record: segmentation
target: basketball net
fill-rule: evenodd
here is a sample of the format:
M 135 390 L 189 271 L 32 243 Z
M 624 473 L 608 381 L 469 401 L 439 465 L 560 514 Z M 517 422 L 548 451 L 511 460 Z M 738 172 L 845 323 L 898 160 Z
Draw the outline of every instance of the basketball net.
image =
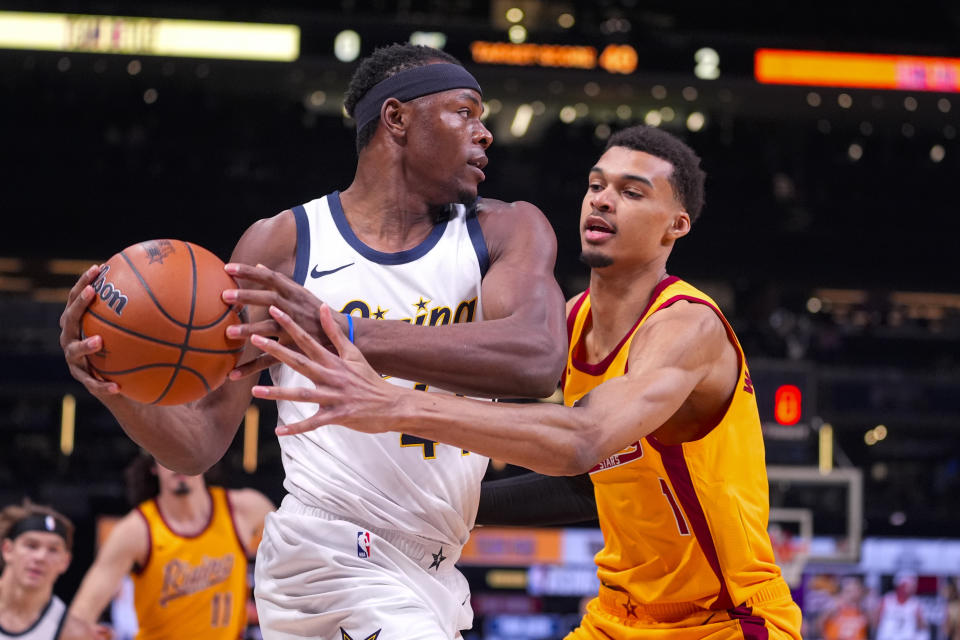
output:
M 785 580 L 792 589 L 800 586 L 803 573 L 810 550 L 810 541 L 802 537 L 793 535 L 776 524 L 772 524 L 769 529 L 769 533 L 776 561 Z

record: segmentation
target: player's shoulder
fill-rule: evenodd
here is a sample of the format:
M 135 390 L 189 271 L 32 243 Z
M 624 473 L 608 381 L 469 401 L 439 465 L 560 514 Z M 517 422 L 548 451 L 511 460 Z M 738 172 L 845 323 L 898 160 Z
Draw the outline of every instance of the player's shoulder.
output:
M 275 506 L 271 500 L 263 493 L 253 488 L 241 488 L 237 489 L 227 489 L 226 493 L 231 506 L 239 515 L 246 516 L 256 516 L 261 515 L 265 512 L 274 510 Z
M 482 198 L 477 205 L 477 216 L 492 259 L 494 259 L 508 248 L 515 248 L 519 251 L 528 251 L 534 248 L 545 248 L 555 250 L 556 237 L 552 227 L 543 212 L 535 205 L 526 201 L 507 202 L 494 199 Z
M 586 291 L 581 291 L 568 299 L 566 302 L 566 314 L 568 317 L 578 303 L 583 297 Z
M 643 325 L 652 329 L 661 329 L 680 332 L 687 331 L 705 338 L 726 338 L 726 329 L 724 324 L 716 310 L 707 304 L 692 300 L 679 300 L 653 313 Z
M 542 211 L 535 205 L 529 202 L 521 200 L 510 202 L 485 197 L 479 199 L 476 206 L 478 218 L 483 224 L 486 220 L 497 221 L 504 220 L 517 222 L 522 221 L 531 221 L 539 219 L 546 219 Z
M 230 261 L 249 264 L 261 264 L 292 276 L 294 262 L 296 258 L 297 238 L 296 221 L 292 210 L 288 209 L 269 217 L 260 219 L 251 224 L 242 235 L 235 248 Z
M 143 556 L 149 545 L 150 535 L 150 524 L 144 514 L 139 508 L 135 508 L 122 517 L 112 528 L 105 544 L 115 551 L 132 558 Z

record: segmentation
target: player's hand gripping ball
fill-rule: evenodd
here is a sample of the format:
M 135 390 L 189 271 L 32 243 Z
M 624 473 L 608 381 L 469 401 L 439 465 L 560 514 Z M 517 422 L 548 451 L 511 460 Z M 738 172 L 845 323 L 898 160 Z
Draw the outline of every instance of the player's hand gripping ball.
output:
M 197 400 L 222 384 L 236 364 L 244 346 L 243 340 L 227 339 L 225 329 L 228 325 L 240 323 L 238 309 L 222 302 L 222 290 L 237 288 L 237 284 L 223 269 L 223 262 L 209 251 L 189 242 L 161 239 L 138 243 L 113 256 L 103 267 L 93 285 L 96 295 L 81 319 L 82 336 L 102 336 L 102 350 L 87 357 L 93 374 L 117 383 L 121 394 L 141 403 L 173 405 Z

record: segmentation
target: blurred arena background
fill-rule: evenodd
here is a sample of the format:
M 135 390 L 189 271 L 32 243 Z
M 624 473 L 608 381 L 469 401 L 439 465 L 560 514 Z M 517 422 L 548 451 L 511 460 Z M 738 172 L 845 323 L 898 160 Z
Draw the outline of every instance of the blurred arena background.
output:
M 98 519 L 127 511 L 121 470 L 137 452 L 106 411 L 69 377 L 58 343 L 57 321 L 68 290 L 82 269 L 137 241 L 166 236 L 196 242 L 225 257 L 251 222 L 350 183 L 354 164 L 353 125 L 342 113 L 342 95 L 357 59 L 392 41 L 415 41 L 445 48 L 475 73 L 484 89 L 487 125 L 496 135 L 481 196 L 530 200 L 548 215 L 559 237 L 558 279 L 568 296 L 584 288 L 587 271 L 579 262 L 578 216 L 587 170 L 612 130 L 640 121 L 680 133 L 701 156 L 708 176 L 705 215 L 675 250 L 669 269 L 716 297 L 743 341 L 764 419 L 775 535 L 806 615 L 806 638 L 822 637 L 824 615 L 850 575 L 862 586 L 858 606 L 868 613 L 903 571 L 916 575 L 930 639 L 953 638 L 945 624 L 960 603 L 954 587 L 960 567 L 960 295 L 956 183 L 960 170 L 960 5 L 946 0 L 885 7 L 877 3 L 678 3 L 654 1 L 408 0 L 146 2 L 33 0 L 0 5 L 0 79 L 4 232 L 0 238 L 0 505 L 28 496 L 63 511 L 79 525 L 75 561 L 56 589 L 70 598 L 94 554 Z M 585 528 L 479 532 L 461 562 L 473 585 L 476 625 L 465 638 L 560 638 L 577 620 L 581 598 L 597 591 L 591 554 L 599 547 L 599 532 Z M 252 410 L 221 466 L 229 486 L 255 486 L 279 503 L 282 477 L 271 406 Z M 289 25 L 261 41 L 259 32 L 223 34 L 213 22 L 200 43 L 156 35 L 179 20 Z M 804 58 L 803 51 L 862 54 L 866 57 Z M 514 471 L 494 464 L 492 476 Z

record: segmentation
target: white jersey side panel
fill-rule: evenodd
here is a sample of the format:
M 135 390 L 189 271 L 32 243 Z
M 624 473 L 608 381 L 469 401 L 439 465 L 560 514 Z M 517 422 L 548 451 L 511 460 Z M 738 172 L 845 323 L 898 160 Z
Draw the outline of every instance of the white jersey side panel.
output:
M 33 626 L 26 630 L 18 633 L 12 633 L 0 627 L 0 640 L 56 640 L 60 632 L 66 613 L 66 607 L 63 601 L 54 594 Z
M 333 424 L 304 434 L 280 437 L 286 489 L 303 503 L 370 527 L 398 530 L 456 547 L 464 545 L 475 520 L 481 481 L 487 466 L 487 457 L 393 432 L 367 435 Z M 462 205 L 419 246 L 399 253 L 380 253 L 360 243 L 343 215 L 338 192 L 294 208 L 298 238 L 296 280 L 335 310 L 361 317 L 401 320 L 425 326 L 482 320 L 480 286 L 487 259 L 486 247 L 477 220 Z M 278 403 L 278 423 L 289 424 L 314 415 L 317 405 L 282 401 Z M 272 368 L 274 383 L 279 386 L 313 386 L 308 380 L 287 366 Z M 424 388 L 415 381 L 388 378 L 395 385 Z M 432 387 L 426 391 L 447 393 Z

